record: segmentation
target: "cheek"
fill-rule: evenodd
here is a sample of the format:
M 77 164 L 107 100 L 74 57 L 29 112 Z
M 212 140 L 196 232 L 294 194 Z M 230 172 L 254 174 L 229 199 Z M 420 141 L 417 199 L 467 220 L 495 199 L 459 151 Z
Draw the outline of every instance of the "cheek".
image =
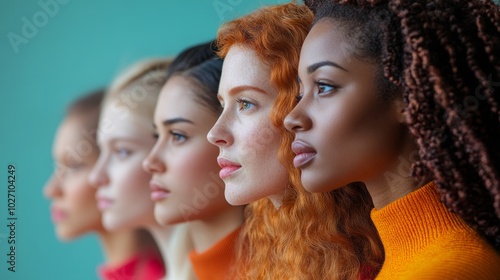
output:
M 69 182 L 66 188 L 66 195 L 68 202 L 67 206 L 71 208 L 73 213 L 89 213 L 91 209 L 97 209 L 96 201 L 95 196 L 96 189 L 87 184 L 87 173 L 73 177 L 75 178 Z
M 144 157 L 140 156 L 129 160 L 123 163 L 113 171 L 114 183 L 112 181 L 112 185 L 113 185 L 120 196 L 129 194 L 131 195 L 145 192 L 149 193 L 149 182 L 151 178 L 151 175 L 142 169 L 142 161 Z
M 218 179 L 218 172 L 220 168 L 217 163 L 217 157 L 219 153 L 219 148 L 205 141 L 201 141 L 197 148 L 186 147 L 185 152 L 181 155 L 175 157 L 177 162 L 175 170 L 171 171 L 176 174 L 176 177 L 180 180 L 188 181 L 193 183 L 192 187 L 197 187 L 197 184 L 202 184 L 204 183 L 214 176 Z
M 262 157 L 266 157 L 270 153 L 273 155 L 277 154 L 280 143 L 280 133 L 271 125 L 269 121 L 262 121 L 258 123 L 250 124 L 239 136 L 240 150 L 238 155 L 240 160 L 248 162 L 251 161 L 257 164 L 262 164 Z

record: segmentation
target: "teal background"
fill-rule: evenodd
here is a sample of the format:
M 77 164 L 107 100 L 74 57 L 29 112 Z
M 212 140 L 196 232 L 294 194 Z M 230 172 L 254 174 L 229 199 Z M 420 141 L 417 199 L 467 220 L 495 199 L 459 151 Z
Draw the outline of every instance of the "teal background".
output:
M 96 279 L 96 266 L 104 261 L 95 236 L 89 236 L 67 243 L 61 243 L 56 239 L 49 215 L 49 203 L 42 195 L 42 188 L 53 169 L 51 150 L 54 134 L 67 104 L 86 91 L 108 84 L 119 71 L 139 59 L 176 54 L 185 47 L 214 38 L 219 25 L 225 21 L 246 13 L 266 4 L 288 2 L 283 0 L 234 0 L 140 1 L 136 0 L 126 1 L 109 0 L 103 1 L 64 0 L 67 4 L 58 4 L 58 10 L 44 22 L 41 13 L 45 13 L 38 1 L 4 0 L 0 4 L 0 134 L 0 279 L 47 279 L 51 280 L 64 279 L 81 280 Z M 16 273 L 7 270 L 7 167 L 9 163 L 16 165 L 16 214 L 17 218 L 16 255 Z M 36 20 L 40 26 L 27 43 L 19 45 L 17 54 L 7 35 L 12 32 L 22 36 L 23 17 L 33 24 Z M 213 6 L 216 2 L 223 4 L 229 10 L 219 11 Z M 40 0 L 46 4 L 56 0 Z

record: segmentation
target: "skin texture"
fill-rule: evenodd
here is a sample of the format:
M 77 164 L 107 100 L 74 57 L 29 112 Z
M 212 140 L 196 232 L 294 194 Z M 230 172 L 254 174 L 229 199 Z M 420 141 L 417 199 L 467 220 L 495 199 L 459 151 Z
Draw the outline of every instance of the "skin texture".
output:
M 85 136 L 81 131 L 87 131 L 82 119 L 77 117 L 68 117 L 59 127 L 53 147 L 53 156 L 56 163 L 56 170 L 44 187 L 44 195 L 51 200 L 51 210 L 57 236 L 63 240 L 70 240 L 92 231 L 102 231 L 101 216 L 96 204 L 95 195 L 95 189 L 91 188 L 87 181 L 87 177 L 97 159 L 99 152 L 94 142 Z
M 292 146 L 297 155 L 294 160 L 294 164 L 302 169 L 302 182 L 307 190 L 314 192 L 322 192 L 332 190 L 353 182 L 361 181 L 366 184 L 377 208 L 382 206 L 412 191 L 415 187 L 409 173 L 409 168 L 401 168 L 400 158 L 408 160 L 414 147 L 405 124 L 401 99 L 385 102 L 380 99 L 376 83 L 377 73 L 375 65 L 361 60 L 352 55 L 350 48 L 338 43 L 344 41 L 345 35 L 342 29 L 331 20 L 321 20 L 312 28 L 303 45 L 299 64 L 300 94 L 302 98 L 292 112 L 286 117 L 285 124 L 286 128 L 296 133 L 296 139 Z M 388 179 L 394 173 L 399 180 Z
M 216 115 L 197 101 L 194 93 L 197 89 L 190 80 L 180 76 L 174 76 L 167 81 L 160 94 L 155 112 L 154 121 L 158 136 L 157 141 L 143 165 L 144 169 L 152 174 L 151 184 L 166 196 L 155 202 L 155 216 L 157 221 L 162 224 L 173 224 L 187 221 L 207 219 L 232 207 L 224 199 L 224 184 L 217 175 L 220 169 L 216 160 L 218 152 L 217 148 L 209 143 L 206 138 L 207 133 L 217 119 Z
M 125 113 L 113 109 L 115 104 L 111 100 L 102 111 L 99 125 L 100 129 L 97 136 L 101 152 L 100 156 L 89 178 L 90 183 L 98 188 L 97 195 L 99 206 L 103 214 L 103 223 L 106 229 L 110 230 L 127 229 L 150 226 L 156 224 L 153 213 L 154 204 L 150 197 L 149 183 L 151 176 L 142 169 L 142 162 L 154 144 L 154 139 L 148 136 L 153 135 L 153 129 L 150 123 L 150 118 L 141 113 L 130 110 Z
M 209 141 L 220 148 L 220 157 L 235 163 L 240 168 L 227 177 L 223 178 L 226 186 L 225 195 L 228 202 L 234 205 L 243 205 L 267 197 L 277 206 L 281 204 L 281 200 L 288 182 L 288 174 L 285 168 L 278 159 L 278 152 L 281 140 L 281 136 L 270 120 L 270 114 L 277 92 L 270 82 L 270 68 L 262 62 L 253 50 L 236 45 L 229 50 L 225 57 L 219 90 L 219 99 L 224 109 L 217 122 L 208 134 Z

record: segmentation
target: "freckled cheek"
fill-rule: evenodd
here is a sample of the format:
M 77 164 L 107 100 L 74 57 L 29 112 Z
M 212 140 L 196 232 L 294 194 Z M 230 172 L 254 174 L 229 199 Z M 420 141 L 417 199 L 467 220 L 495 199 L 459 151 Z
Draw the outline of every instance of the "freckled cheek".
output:
M 241 145 L 240 145 L 242 152 L 239 156 L 240 160 L 249 162 L 250 158 L 253 161 L 258 160 L 262 160 L 258 164 L 262 163 L 263 156 L 271 154 L 274 157 L 277 153 L 279 148 L 281 137 L 277 129 L 272 126 L 269 122 L 263 122 L 247 130 L 247 132 L 240 137 Z

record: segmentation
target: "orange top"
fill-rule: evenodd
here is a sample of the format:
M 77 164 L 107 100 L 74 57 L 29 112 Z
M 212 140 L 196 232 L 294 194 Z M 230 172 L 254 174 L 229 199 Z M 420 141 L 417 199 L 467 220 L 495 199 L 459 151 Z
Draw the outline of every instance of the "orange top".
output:
M 449 212 L 444 204 L 440 202 L 435 183 L 431 182 L 419 189 L 393 202 L 379 210 L 372 209 L 371 216 L 378 231 L 385 249 L 385 261 L 376 279 L 500 279 L 500 255 L 456 214 Z
M 236 257 L 235 244 L 241 230 L 241 227 L 240 227 L 218 242 L 208 250 L 202 253 L 199 253 L 192 251 L 189 256 L 194 270 L 199 280 L 217 280 L 232 279 L 228 276 L 231 272 L 232 264 Z

